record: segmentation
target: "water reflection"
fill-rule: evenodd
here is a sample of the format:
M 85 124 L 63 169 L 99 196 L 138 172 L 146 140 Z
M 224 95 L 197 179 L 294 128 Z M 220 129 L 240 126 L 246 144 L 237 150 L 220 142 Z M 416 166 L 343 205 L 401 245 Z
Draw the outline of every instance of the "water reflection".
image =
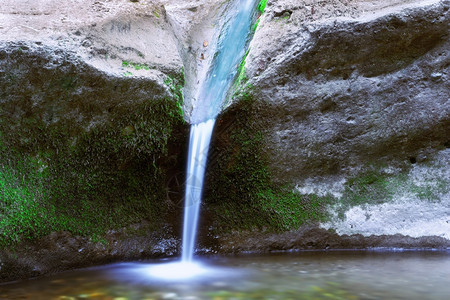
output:
M 187 267 L 195 272 L 188 273 L 178 262 L 163 260 L 147 263 L 123 263 L 65 273 L 56 276 L 7 285 L 0 286 L 0 299 L 113 299 L 117 300 L 134 299 L 448 299 L 450 288 L 448 281 L 450 277 L 450 252 L 356 252 L 352 251 L 338 252 L 304 252 L 295 254 L 249 255 L 233 257 L 213 257 L 203 258 L 201 264 Z

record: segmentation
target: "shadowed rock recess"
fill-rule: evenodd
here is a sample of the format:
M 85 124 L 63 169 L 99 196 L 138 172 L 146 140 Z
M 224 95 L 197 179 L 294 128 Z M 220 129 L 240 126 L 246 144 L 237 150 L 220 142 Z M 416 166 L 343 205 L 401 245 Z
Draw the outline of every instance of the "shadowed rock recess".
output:
M 322 1 L 269 0 L 254 28 L 255 34 L 224 112 L 217 121 L 208 165 L 205 198 L 202 209 L 198 252 L 227 252 L 349 248 L 450 248 L 450 157 L 449 48 L 448 34 L 450 1 L 397 0 L 369 1 L 346 0 Z M 199 83 L 214 54 L 220 19 L 226 6 L 219 0 L 185 1 L 68 1 L 68 5 L 52 0 L 38 4 L 4 0 L 0 11 L 0 282 L 114 261 L 178 255 L 182 208 L 180 204 L 185 160 L 189 116 Z

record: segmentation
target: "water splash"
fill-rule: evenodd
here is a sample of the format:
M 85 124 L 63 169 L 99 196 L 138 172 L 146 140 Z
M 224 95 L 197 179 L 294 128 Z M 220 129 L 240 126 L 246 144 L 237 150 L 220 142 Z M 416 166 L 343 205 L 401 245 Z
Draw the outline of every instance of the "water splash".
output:
M 209 269 L 204 267 L 199 263 L 187 262 L 175 262 L 165 264 L 153 265 L 147 268 L 146 269 L 145 273 L 150 276 L 156 278 L 164 280 L 185 280 L 198 277 L 213 272 Z

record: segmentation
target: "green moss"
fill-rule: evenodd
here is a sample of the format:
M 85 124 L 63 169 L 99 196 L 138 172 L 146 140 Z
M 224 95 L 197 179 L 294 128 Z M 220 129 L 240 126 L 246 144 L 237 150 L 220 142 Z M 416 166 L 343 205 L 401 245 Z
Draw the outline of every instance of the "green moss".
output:
M 394 187 L 399 185 L 398 179 L 394 178 L 390 179 L 388 175 L 384 175 L 376 171 L 369 171 L 362 174 L 357 177 L 351 178 L 347 181 L 345 191 L 341 201 L 343 203 L 347 203 L 352 206 L 358 205 L 369 202 L 375 203 L 378 202 L 383 202 L 392 199 L 393 193 L 395 191 Z
M 369 170 L 348 179 L 345 185 L 345 189 L 341 198 L 335 200 L 338 205 L 338 212 L 340 217 L 343 218 L 345 212 L 352 207 L 367 204 L 371 205 L 380 204 L 393 201 L 401 196 L 407 196 L 411 198 L 415 198 L 432 202 L 439 201 L 441 195 L 448 192 L 450 189 L 446 181 L 433 175 L 429 178 L 422 178 L 422 183 L 416 183 L 409 174 L 410 168 L 394 173 L 386 173 L 384 167 L 370 166 Z
M 245 66 L 246 62 L 246 59 L 249 53 L 250 49 L 249 48 L 246 52 L 239 65 L 237 74 L 238 74 L 233 85 L 233 97 L 242 99 L 242 101 L 244 101 L 251 98 L 248 92 L 248 91 L 252 89 L 252 86 L 247 86 L 248 78 Z
M 267 0 L 261 0 L 258 5 L 257 8 L 260 14 L 263 14 L 265 10 L 267 4 Z M 260 18 L 258 18 L 256 22 L 252 27 L 252 31 L 255 32 L 259 24 L 260 20 Z
M 65 61 L 65 67 L 57 70 L 47 70 L 40 65 L 46 63 L 44 58 L 28 57 L 26 61 L 37 63 L 35 67 L 23 63 L 24 58 L 21 54 L 16 62 L 11 56 L 5 69 L 23 68 L 27 72 L 17 72 L 18 81 L 31 83 L 21 89 L 2 79 L 5 74 L 0 74 L 0 90 L 5 91 L 5 95 L 15 95 L 0 104 L 0 247 L 8 247 L 26 239 L 36 239 L 54 231 L 67 231 L 101 241 L 106 231 L 146 220 L 156 228 L 172 214 L 165 203 L 166 171 L 176 167 L 179 144 L 184 142 L 184 123 L 181 111 L 183 78 L 173 79 L 173 87 L 166 96 L 150 95 L 137 99 L 127 96 L 128 92 L 147 87 L 125 78 L 107 78 L 87 67 L 81 71 Z M 28 101 L 30 94 L 46 105 L 35 107 Z M 85 89 L 80 97 L 77 86 L 89 86 L 93 89 Z M 162 94 L 162 87 L 154 86 L 155 90 Z M 18 118 L 14 111 L 19 111 L 24 114 Z M 74 76 L 65 74 L 79 74 Z
M 132 62 L 126 61 L 122 61 L 122 67 L 127 68 L 132 68 L 136 70 L 147 70 L 147 71 L 151 69 L 151 67 L 149 65 L 145 64 Z M 127 71 L 126 73 L 132 73 Z
M 180 79 L 174 78 L 168 75 L 164 81 L 164 84 L 169 87 L 169 89 L 175 100 L 175 101 L 177 108 L 176 113 L 179 117 L 183 118 L 184 113 L 183 110 L 182 106 L 184 102 L 183 93 L 183 89 L 185 80 L 184 75 L 184 68 L 182 68 L 180 74 L 181 72 L 181 77 Z
M 253 32 L 255 32 L 260 22 L 260 20 L 259 18 L 253 26 L 252 29 Z
M 105 230 L 103 221 L 102 214 L 94 214 L 99 211 L 93 204 L 90 208 L 84 205 L 78 208 L 83 214 L 82 218 L 69 213 L 60 211 L 50 199 L 51 191 L 48 187 L 48 172 L 43 172 L 42 167 L 31 160 L 25 161 L 16 161 L 14 165 L 0 165 L 0 214 L 2 218 L 0 220 L 0 246 L 5 246 L 12 245 L 19 242 L 23 239 L 34 239 L 48 234 L 53 231 L 70 231 L 76 234 L 83 234 L 95 237 L 100 234 Z
M 34 143 L 41 149 L 36 156 L 16 151 L 2 151 L 0 162 L 0 245 L 11 245 L 23 239 L 34 239 L 45 235 L 53 231 L 69 231 L 76 234 L 98 238 L 109 229 L 121 227 L 150 218 L 154 224 L 160 222 L 165 210 L 161 200 L 165 198 L 165 192 L 162 188 L 165 184 L 165 170 L 161 169 L 158 162 L 168 155 L 168 144 L 173 135 L 174 126 L 183 122 L 177 111 L 176 103 L 171 99 L 145 103 L 138 111 L 126 114 L 115 123 L 83 133 L 78 138 L 75 146 L 64 147 L 68 138 L 64 128 L 54 128 L 45 133 L 40 142 Z M 48 151 L 48 145 L 44 140 L 52 140 L 57 147 Z M 127 126 L 133 129 L 127 135 L 123 134 L 121 129 Z
M 259 10 L 261 14 L 264 13 L 267 3 L 267 0 L 261 0 L 258 5 L 258 10 Z
M 257 227 L 276 231 L 294 229 L 306 223 L 324 220 L 327 216 L 325 207 L 332 202 L 330 198 L 310 195 L 305 196 L 293 191 L 293 187 L 277 185 L 271 181 L 271 175 L 268 167 L 268 159 L 264 151 L 266 144 L 264 132 L 260 117 L 256 112 L 256 104 L 252 90 L 248 86 L 239 95 L 240 101 L 235 105 L 218 121 L 217 136 L 213 145 L 208 176 L 215 179 L 208 183 L 208 189 L 205 195 L 206 201 L 214 215 L 215 225 L 223 230 L 234 230 L 249 229 Z

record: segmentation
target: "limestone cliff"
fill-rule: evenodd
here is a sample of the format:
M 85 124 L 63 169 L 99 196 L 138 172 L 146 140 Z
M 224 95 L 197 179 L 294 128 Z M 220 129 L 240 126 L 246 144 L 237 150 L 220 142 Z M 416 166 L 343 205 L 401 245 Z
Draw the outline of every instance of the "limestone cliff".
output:
M 256 196 L 242 188 L 239 193 L 247 197 L 252 204 L 258 196 L 266 204 L 258 206 L 267 220 L 273 219 L 272 225 L 287 230 L 303 229 L 288 236 L 306 247 L 301 238 L 309 239 L 303 228 L 320 228 L 309 246 L 314 248 L 321 239 L 324 246 L 336 236 L 352 235 L 363 244 L 360 236 L 394 236 L 398 234 L 418 238 L 433 236 L 442 240 L 434 247 L 449 247 L 450 231 L 450 209 L 449 134 L 450 130 L 449 39 L 449 1 L 299 1 L 280 0 L 269 1 L 259 23 L 245 63 L 247 80 L 237 89 L 234 102 L 225 114 L 216 148 L 223 152 L 222 140 L 247 132 L 246 144 L 254 142 L 265 146 L 248 150 L 235 138 L 233 158 L 220 166 L 221 172 L 227 174 L 220 182 L 232 182 L 231 178 L 246 170 L 247 186 Z M 229 120 L 245 105 L 249 111 L 256 111 L 255 117 L 247 117 L 248 123 L 230 128 Z M 225 244 L 231 249 L 251 250 L 254 245 L 247 247 L 244 239 L 235 238 L 241 243 Z M 260 169 L 236 164 L 243 153 Z M 376 243 L 371 246 L 399 246 L 387 237 L 388 242 Z M 271 182 L 273 190 L 262 189 L 257 181 Z M 259 222 L 248 220 L 250 228 Z M 225 223 L 231 221 L 232 217 L 223 217 Z M 276 249 L 289 249 L 277 244 Z M 270 245 L 274 236 L 265 241 Z M 242 218 L 253 214 L 244 212 Z M 271 209 L 263 208 L 270 203 Z

